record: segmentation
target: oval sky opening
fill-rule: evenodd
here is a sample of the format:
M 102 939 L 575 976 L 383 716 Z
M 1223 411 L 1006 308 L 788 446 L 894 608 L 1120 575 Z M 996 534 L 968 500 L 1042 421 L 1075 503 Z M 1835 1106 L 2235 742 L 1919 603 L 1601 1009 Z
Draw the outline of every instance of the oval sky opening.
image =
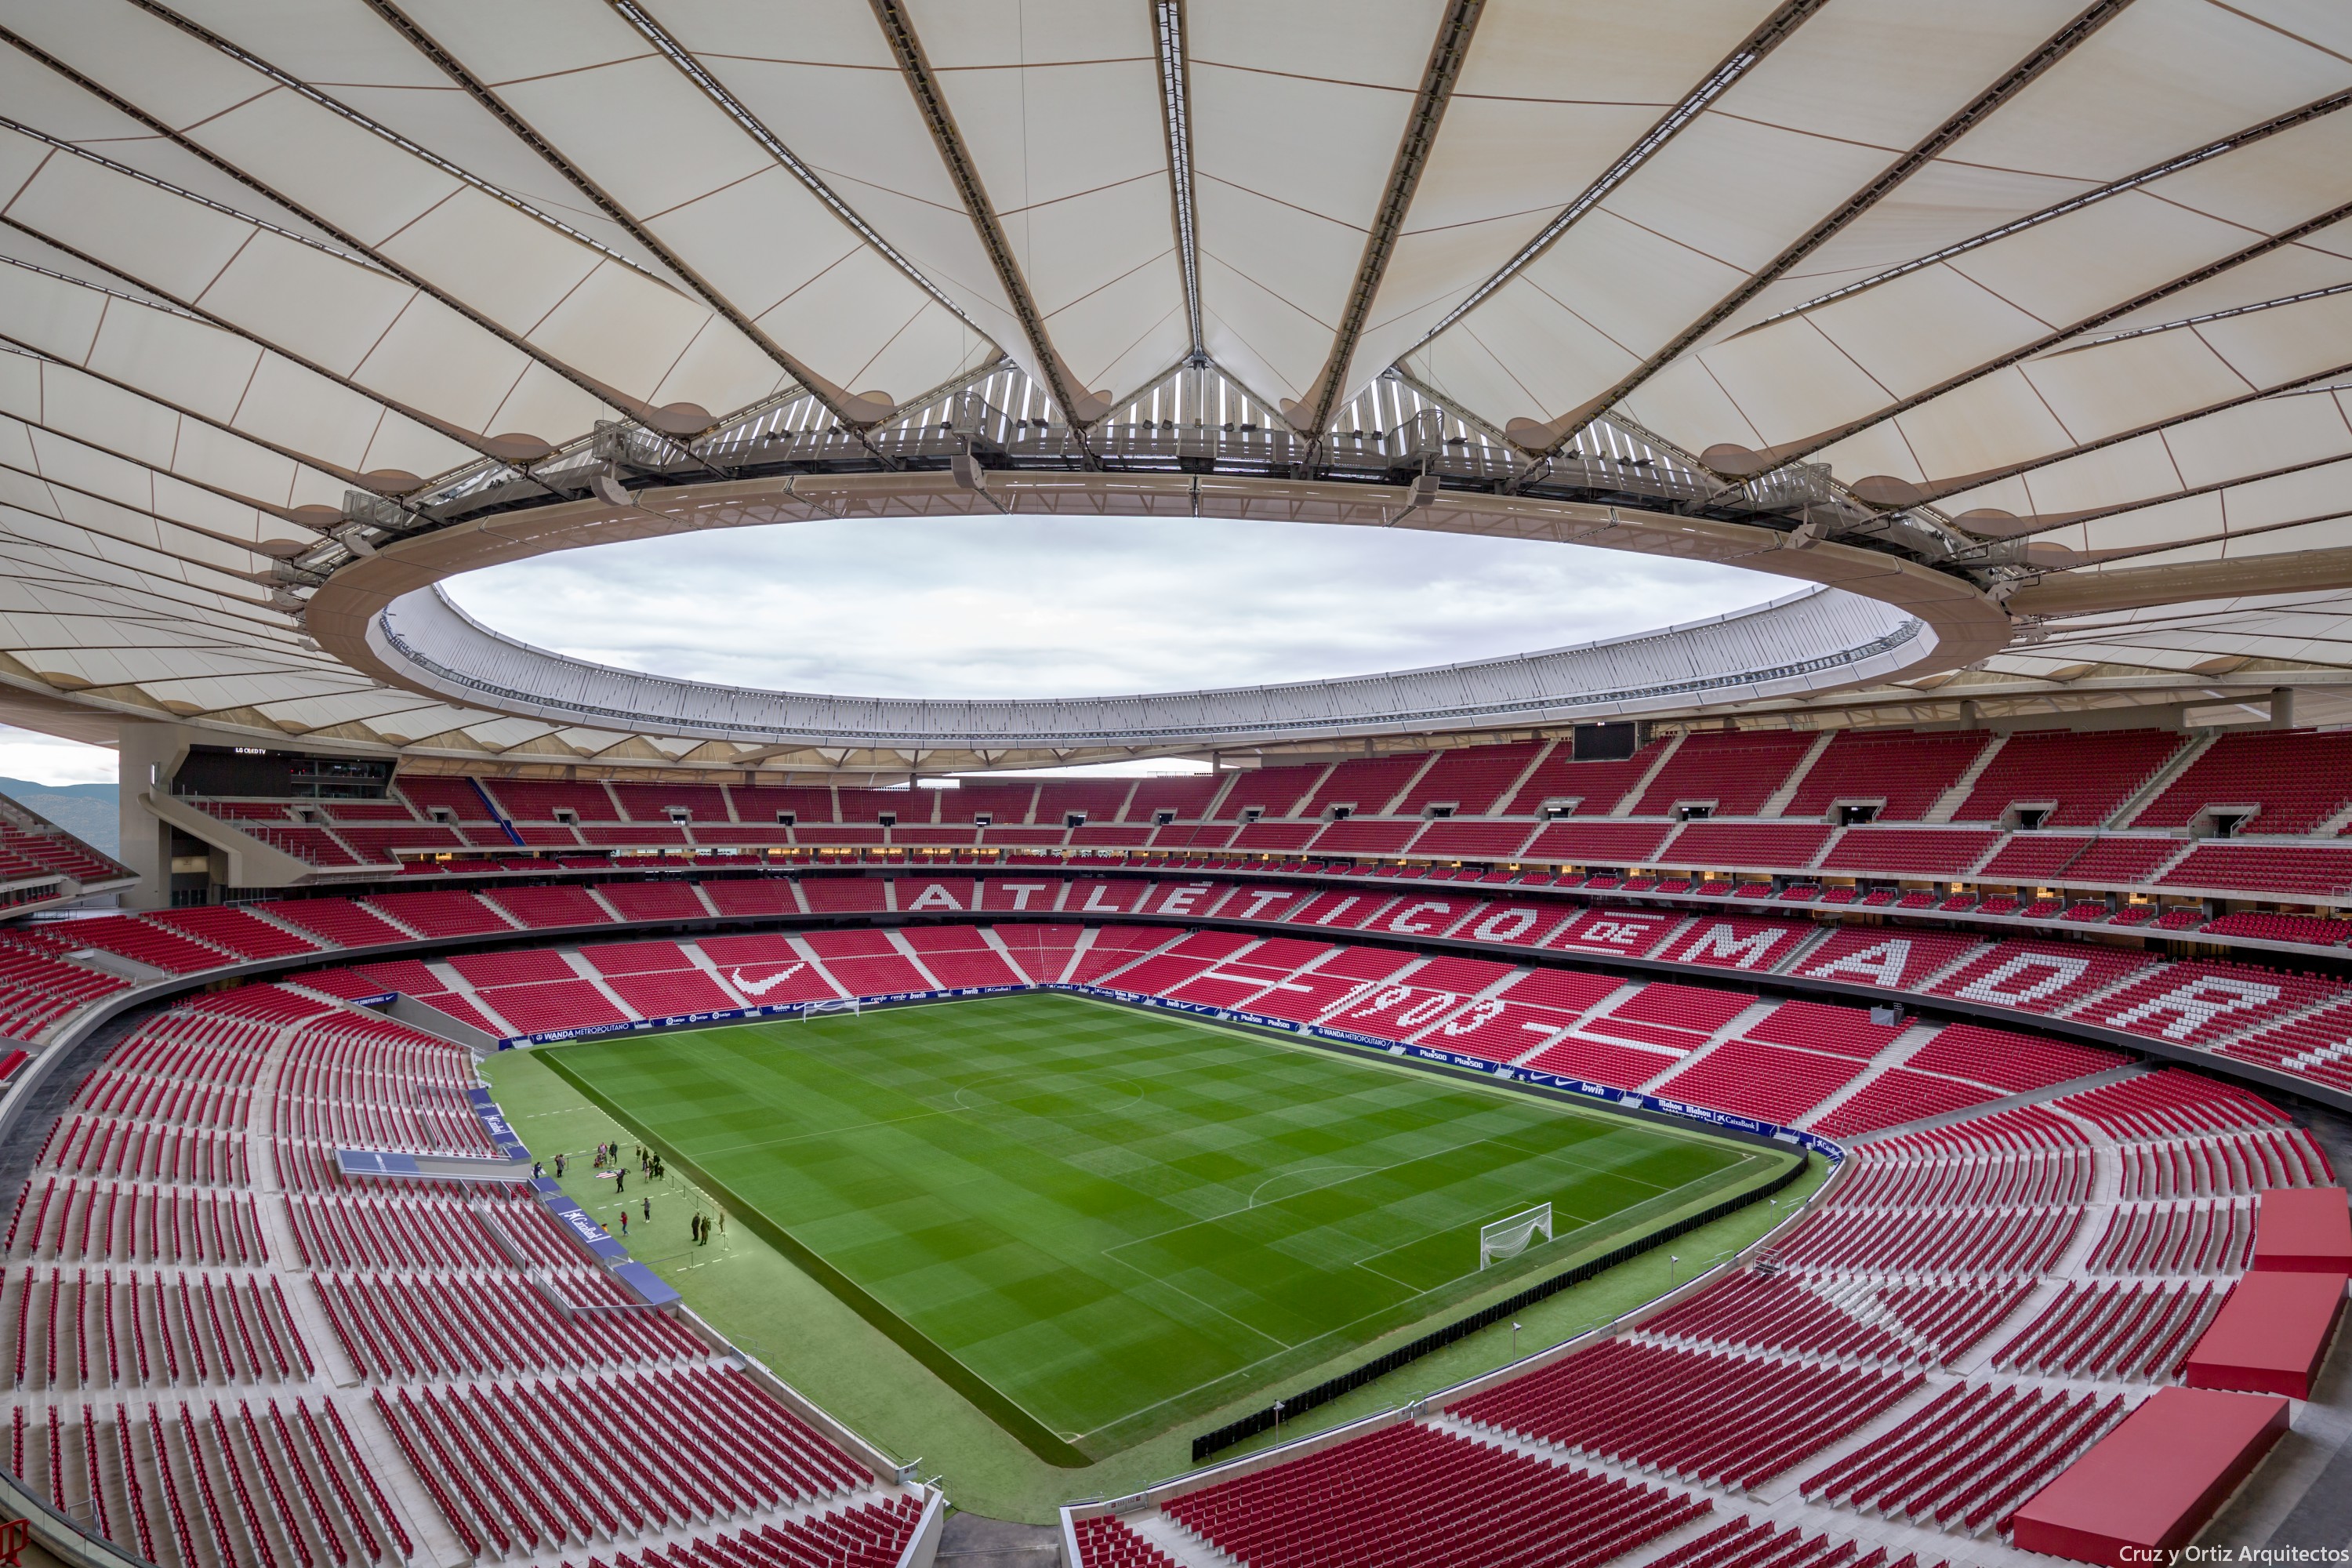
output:
M 1549 542 L 1235 520 L 1008 518 L 824 521 L 695 534 L 570 551 L 461 575 L 446 586 L 466 613 L 501 633 L 568 656 L 654 674 L 741 686 L 878 697 L 996 698 L 1094 697 L 1328 679 L 1484 658 L 1627 635 L 1743 608 L 1786 594 L 1787 581 L 1729 567 Z

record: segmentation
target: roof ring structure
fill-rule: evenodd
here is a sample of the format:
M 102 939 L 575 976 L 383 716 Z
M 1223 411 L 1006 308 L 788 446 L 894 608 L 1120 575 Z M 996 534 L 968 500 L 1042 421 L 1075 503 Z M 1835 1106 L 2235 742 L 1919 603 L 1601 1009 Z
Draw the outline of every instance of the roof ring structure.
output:
M 1191 749 L 1553 723 L 1730 705 L 1941 670 L 1981 657 L 2009 638 L 2008 616 L 1968 584 L 1894 556 L 1832 542 L 1797 551 L 1769 528 L 1664 513 L 1532 499 L 1230 476 L 992 473 L 968 486 L 952 472 L 819 475 L 689 485 L 502 513 L 398 541 L 336 571 L 309 604 L 307 624 L 328 649 L 381 679 L 462 706 L 599 730 L 635 730 L 751 746 L 920 749 L 980 746 L 1009 752 Z M 1737 614 L 1610 640 L 1428 668 L 1227 689 L 1061 700 L 880 699 L 728 687 L 605 667 L 534 647 L 480 626 L 448 599 L 438 584 L 468 570 L 595 543 L 819 518 L 961 515 L 986 512 L 1117 516 L 1210 516 L 1417 529 L 1581 543 L 1744 565 L 1811 581 L 1814 587 Z

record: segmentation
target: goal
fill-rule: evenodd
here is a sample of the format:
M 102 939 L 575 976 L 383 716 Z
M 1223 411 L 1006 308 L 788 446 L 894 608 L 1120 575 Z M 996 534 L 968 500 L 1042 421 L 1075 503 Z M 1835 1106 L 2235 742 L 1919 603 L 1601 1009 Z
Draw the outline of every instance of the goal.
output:
M 1525 1251 L 1538 1233 L 1546 1242 L 1553 1238 L 1552 1205 L 1549 1201 L 1526 1211 L 1481 1226 L 1479 1233 L 1479 1268 L 1483 1270 L 1495 1261 L 1508 1259 Z
M 856 997 L 812 1001 L 804 1005 L 801 1014 L 803 1019 L 812 1019 L 824 1016 L 841 1014 L 857 1016 L 860 1012 L 860 999 Z

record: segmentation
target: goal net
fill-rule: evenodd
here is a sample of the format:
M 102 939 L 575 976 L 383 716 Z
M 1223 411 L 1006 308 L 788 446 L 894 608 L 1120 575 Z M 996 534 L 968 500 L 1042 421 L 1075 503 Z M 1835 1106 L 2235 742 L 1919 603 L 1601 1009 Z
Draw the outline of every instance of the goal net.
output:
M 803 1019 L 812 1019 L 819 1016 L 840 1014 L 857 1016 L 860 1012 L 860 998 L 852 997 L 814 1001 L 805 1005 L 801 1015 Z
M 1479 1232 L 1479 1268 L 1483 1270 L 1495 1261 L 1508 1259 L 1524 1252 L 1539 1233 L 1545 1242 L 1553 1238 L 1552 1205 L 1547 1202 L 1533 1208 L 1482 1226 Z

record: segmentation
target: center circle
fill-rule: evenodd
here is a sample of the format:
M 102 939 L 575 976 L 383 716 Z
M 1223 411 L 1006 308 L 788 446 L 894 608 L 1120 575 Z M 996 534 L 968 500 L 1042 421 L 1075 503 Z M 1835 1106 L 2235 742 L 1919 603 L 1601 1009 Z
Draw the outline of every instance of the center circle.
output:
M 1528 540 L 1253 521 L 1019 517 L 822 520 L 688 534 L 562 552 L 461 574 L 444 585 L 465 613 L 498 632 L 551 651 L 613 668 L 730 686 L 887 698 L 983 699 L 1084 698 L 1251 686 L 1440 666 L 1617 637 L 1744 608 L 1787 592 L 1786 581 L 1728 566 Z

